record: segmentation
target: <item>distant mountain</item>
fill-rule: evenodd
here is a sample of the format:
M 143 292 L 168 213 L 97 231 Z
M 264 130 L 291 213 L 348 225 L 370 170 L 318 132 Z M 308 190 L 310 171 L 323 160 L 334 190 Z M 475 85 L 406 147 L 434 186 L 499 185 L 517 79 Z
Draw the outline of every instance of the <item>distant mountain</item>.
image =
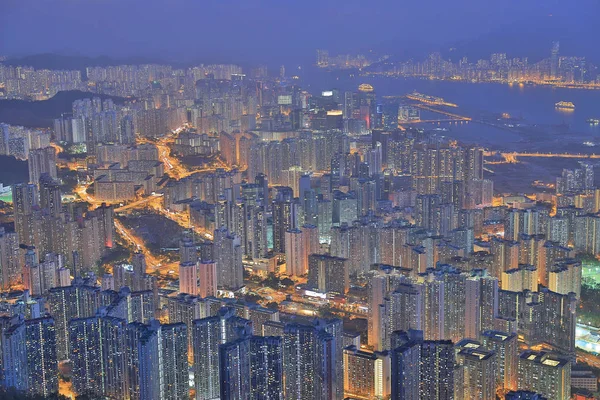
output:
M 80 99 L 98 97 L 104 100 L 108 98 L 112 99 L 116 104 L 122 104 L 126 99 L 119 97 L 79 91 L 64 91 L 58 93 L 50 99 L 42 101 L 8 100 L 0 100 L 0 122 L 11 124 L 37 128 L 45 128 L 52 127 L 54 119 L 60 117 L 61 114 L 71 112 L 72 108 L 72 103 L 76 100 Z
M 548 15 L 534 18 L 528 18 L 502 27 L 472 39 L 450 44 L 446 48 L 443 52 L 444 56 L 456 59 L 466 56 L 470 59 L 489 58 L 491 53 L 507 53 L 507 57 L 528 57 L 530 62 L 535 62 L 550 56 L 551 42 L 560 41 L 560 54 L 567 56 L 583 56 L 595 63 L 600 63 L 600 55 L 597 50 L 597 39 L 600 35 L 600 24 L 588 22 L 588 18 L 581 16 L 558 16 Z

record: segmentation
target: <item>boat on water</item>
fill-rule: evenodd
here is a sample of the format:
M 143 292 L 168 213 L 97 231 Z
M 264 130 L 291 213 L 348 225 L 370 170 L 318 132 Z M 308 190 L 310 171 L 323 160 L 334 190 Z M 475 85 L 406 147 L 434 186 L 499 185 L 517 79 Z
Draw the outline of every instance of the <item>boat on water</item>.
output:
M 592 125 L 599 125 L 600 123 L 600 119 L 594 118 L 590 118 L 585 121 Z
M 453 107 L 457 107 L 457 105 L 453 103 L 446 102 L 443 98 L 427 95 L 414 91 L 414 92 L 406 95 L 406 98 L 423 103 L 431 105 L 439 105 Z
M 575 109 L 575 105 L 571 102 L 564 101 L 560 101 L 555 104 L 555 107 L 559 109 L 567 109 L 571 110 Z

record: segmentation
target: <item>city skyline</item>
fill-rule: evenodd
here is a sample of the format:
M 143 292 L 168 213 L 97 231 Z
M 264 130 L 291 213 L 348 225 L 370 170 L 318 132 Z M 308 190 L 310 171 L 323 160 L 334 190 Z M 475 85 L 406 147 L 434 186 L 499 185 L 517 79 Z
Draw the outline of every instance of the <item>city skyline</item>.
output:
M 187 1 L 131 0 L 9 2 L 1 5 L 0 30 L 15 41 L 0 43 L 0 163 L 0 245 L 0 398 L 150 400 L 591 400 L 600 398 L 600 152 L 600 72 L 586 36 L 598 4 L 583 0 L 575 6 L 557 2 L 487 4 L 475 1 L 367 4 L 358 0 L 293 3 L 226 1 L 206 4 Z M 139 61 L 112 65 L 113 59 L 43 55 L 23 59 L 4 57 L 45 51 L 55 45 Z M 147 56 L 176 61 L 153 63 L 139 59 Z M 27 16 L 30 29 L 14 29 Z M 562 29 L 577 21 L 577 30 Z
M 517 48 L 517 57 L 532 53 L 548 42 L 558 39 L 578 54 L 591 56 L 595 54 L 593 39 L 598 33 L 590 18 L 598 12 L 598 3 L 590 0 L 577 2 L 575 6 L 560 2 L 526 2 L 511 1 L 500 4 L 484 4 L 470 0 L 453 3 L 431 0 L 427 3 L 400 4 L 389 1 L 370 8 L 359 1 L 340 4 L 333 1 L 282 5 L 276 1 L 213 3 L 203 4 L 182 0 L 170 3 L 166 8 L 161 0 L 145 1 L 142 8 L 137 0 L 122 2 L 113 0 L 75 3 L 65 0 L 51 0 L 45 8 L 32 1 L 17 3 L 13 1 L 3 2 L 3 37 L 17 32 L 19 25 L 27 22 L 32 29 L 0 44 L 0 55 L 17 56 L 44 53 L 125 58 L 132 57 L 148 57 L 156 61 L 191 62 L 255 62 L 302 64 L 310 60 L 314 48 L 329 48 L 344 52 L 373 50 L 377 53 L 423 55 L 423 48 L 427 52 L 456 47 L 470 57 L 481 57 L 490 46 L 497 52 L 508 52 L 511 45 Z M 177 29 L 166 33 L 154 28 L 161 21 L 179 21 Z M 377 30 L 353 29 L 371 21 L 377 24 Z M 36 30 L 51 28 L 55 34 L 51 37 L 35 34 Z M 228 25 L 221 35 L 210 35 L 211 31 Z M 132 21 L 146 21 L 138 28 L 133 29 Z M 85 22 L 90 19 L 96 20 L 92 25 Z M 281 35 L 268 35 L 280 31 Z M 528 38 L 522 42 L 516 38 Z M 247 39 L 242 45 L 241 37 Z

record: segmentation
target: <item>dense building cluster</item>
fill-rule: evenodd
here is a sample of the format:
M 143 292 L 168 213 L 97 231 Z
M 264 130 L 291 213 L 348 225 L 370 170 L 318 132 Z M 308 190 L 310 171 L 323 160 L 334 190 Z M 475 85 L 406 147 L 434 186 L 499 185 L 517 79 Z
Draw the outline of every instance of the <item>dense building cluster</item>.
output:
M 75 90 L 85 90 L 85 85 L 82 79 L 81 71 L 73 70 L 61 70 L 35 69 L 29 66 L 8 66 L 0 63 L 0 82 L 4 82 L 2 94 L 4 98 L 15 99 L 21 99 L 42 100 L 47 98 L 53 96 L 60 91 Z
M 5 233 L 1 240 L 6 241 L 6 255 L 19 253 L 19 247 L 29 249 L 20 257 L 7 257 L 7 263 L 2 265 L 3 273 L 2 287 L 6 288 L 21 283 L 35 295 L 43 294 L 48 289 L 59 285 L 57 279 L 63 268 L 68 268 L 75 275 L 95 270 L 105 250 L 114 246 L 113 207 L 103 205 L 91 210 L 81 203 L 71 203 L 65 206 L 61 205 L 61 196 L 60 187 L 57 182 L 47 175 L 43 175 L 39 185 L 31 184 L 13 185 L 13 202 L 15 209 L 15 233 Z M 70 271 L 66 271 L 67 278 Z
M 32 129 L 21 126 L 16 126 L 3 123 L 0 123 L 0 155 L 5 155 L 14 157 L 21 160 L 27 160 L 32 150 L 42 149 L 50 146 L 51 136 L 51 132 L 45 129 Z
M 0 152 L 29 160 L 29 182 L 12 186 L 14 230 L 0 228 L 0 384 L 34 395 L 48 396 L 59 391 L 59 365 L 69 365 L 73 393 L 94 398 L 139 400 L 170 399 L 267 399 L 272 400 L 411 399 L 570 399 L 572 388 L 594 388 L 587 370 L 575 375 L 577 310 L 582 293 L 582 256 L 600 257 L 600 190 L 595 187 L 592 164 L 562 171 L 554 193 L 532 196 L 495 196 L 493 182 L 484 175 L 484 149 L 418 129 L 398 128 L 398 115 L 383 107 L 372 86 L 364 83 L 354 91 L 327 90 L 313 95 L 300 87 L 296 77 L 270 77 L 262 67 L 246 75 L 237 65 L 213 65 L 182 69 L 156 65 L 89 67 L 84 78 L 75 73 L 2 66 L 0 72 L 7 98 L 39 98 L 70 87 L 129 98 L 125 101 L 96 97 L 74 101 L 71 112 L 54 120 L 53 138 L 63 146 L 84 145 L 88 157 L 74 168 L 82 179 L 74 191 L 81 201 L 63 201 L 59 164 L 72 168 L 69 161 L 60 161 L 45 132 L 1 125 Z M 117 223 L 114 214 L 140 209 L 173 220 L 186 229 L 179 239 L 178 255 L 171 248 L 166 269 L 143 249 L 143 241 Z M 457 70 L 437 56 L 410 73 L 451 77 Z M 102 263 L 117 241 L 133 250 L 129 262 Z M 568 63 L 555 50 L 549 63 L 552 77 L 564 76 Z M 496 54 L 491 63 L 509 75 L 516 63 Z M 202 167 L 181 166 L 183 157 L 200 158 Z M 328 64 L 326 52 L 319 52 L 319 64 Z M 361 57 L 346 64 L 367 62 Z
M 438 52 L 430 54 L 425 60 L 389 61 L 384 57 L 377 63 L 368 68 L 369 73 L 394 76 L 417 77 L 431 77 L 439 79 L 459 79 L 477 82 L 541 82 L 570 85 L 577 84 L 600 84 L 600 77 L 598 68 L 585 57 L 577 56 L 561 56 L 559 52 L 560 48 L 559 42 L 553 42 L 549 57 L 536 62 L 531 62 L 528 57 L 513 58 L 507 57 L 507 53 L 493 53 L 489 59 L 480 59 L 473 62 L 465 56 L 456 62 L 445 58 Z M 327 50 L 317 50 L 317 57 L 316 64 L 322 68 L 342 69 L 349 68 L 365 68 L 372 64 L 360 56 L 330 57 Z

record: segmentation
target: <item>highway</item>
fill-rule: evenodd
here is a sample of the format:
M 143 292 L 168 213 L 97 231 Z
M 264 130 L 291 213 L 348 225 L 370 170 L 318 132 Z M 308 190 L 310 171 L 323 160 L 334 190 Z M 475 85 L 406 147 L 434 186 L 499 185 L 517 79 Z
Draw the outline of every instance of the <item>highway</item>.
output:
M 598 336 L 599 332 L 598 328 L 578 323 L 576 329 L 576 336 L 577 358 L 578 360 L 596 368 L 600 368 L 600 339 Z
M 500 154 L 504 159 L 504 161 L 492 161 L 487 163 L 493 164 L 508 163 L 518 163 L 518 157 L 545 158 L 557 158 L 580 159 L 600 159 L 600 154 L 549 153 L 529 152 L 501 152 L 487 151 L 483 153 L 485 157 L 490 157 Z M 473 120 L 472 118 L 441 110 L 422 104 L 414 104 L 412 105 L 421 109 L 451 117 L 449 119 L 431 120 L 422 120 L 406 121 L 399 123 L 400 126 L 410 124 L 422 123 L 426 122 L 430 123 L 441 122 L 449 122 L 470 121 L 484 123 L 483 121 Z
M 165 257 L 159 256 L 161 257 L 154 256 L 150 250 L 146 246 L 143 240 L 136 235 L 133 231 L 128 229 L 117 219 L 115 219 L 114 224 L 116 232 L 126 241 L 136 248 L 137 251 L 141 251 L 146 257 L 147 273 L 151 273 L 158 272 L 162 275 L 167 275 L 176 279 L 178 272 L 178 262 L 169 262 Z
M 418 119 L 420 120 L 414 120 L 404 121 L 400 122 L 401 125 L 406 124 L 430 123 L 451 122 L 468 122 L 468 120 L 452 118 L 453 119 L 442 119 L 428 120 L 424 120 Z
M 159 195 L 151 195 L 120 206 L 121 202 L 107 202 L 96 199 L 86 191 L 94 183 L 86 182 L 78 185 L 74 191 L 80 199 L 90 204 L 91 210 L 103 204 L 111 204 L 115 206 L 115 213 L 126 214 L 138 210 L 149 208 L 187 229 L 191 228 L 204 239 L 213 240 L 211 233 L 196 227 L 191 227 L 188 214 L 170 212 L 163 207 L 163 197 Z M 114 219 L 115 230 L 121 238 L 137 250 L 143 252 L 146 256 L 146 260 L 149 274 L 157 271 L 162 275 L 168 275 L 175 278 L 178 272 L 178 263 L 171 263 L 165 257 L 153 255 L 144 242 L 134 231 L 126 228 L 120 220 Z M 180 162 L 177 158 L 170 155 L 170 149 L 168 145 L 174 141 L 173 137 L 170 135 L 156 142 L 150 141 L 145 138 L 138 138 L 137 142 L 156 145 L 159 151 L 159 158 L 164 164 L 170 176 L 178 180 L 196 173 L 213 172 L 218 168 L 228 169 L 221 159 L 215 159 L 215 167 L 191 170 Z M 175 135 L 181 128 L 173 133 Z
M 600 159 L 600 154 L 585 154 L 563 153 L 551 153 L 517 152 L 499 152 L 488 151 L 484 152 L 484 157 L 492 157 L 498 155 L 502 156 L 504 159 L 504 163 L 518 163 L 518 158 L 528 157 L 533 158 L 556 158 L 579 159 L 585 160 L 586 159 Z M 493 161 L 489 163 L 496 164 L 503 163 L 498 161 Z
M 194 174 L 213 172 L 220 168 L 227 170 L 231 169 L 217 157 L 215 160 L 215 165 L 205 168 L 191 168 L 183 164 L 178 158 L 171 155 L 171 150 L 170 146 L 175 142 L 175 135 L 185 129 L 184 127 L 180 127 L 170 134 L 155 141 L 147 139 L 148 138 L 139 137 L 135 140 L 139 144 L 152 144 L 157 147 L 159 156 L 159 161 L 163 162 L 165 168 L 165 172 L 174 179 L 179 180 Z
M 154 272 L 158 270 L 161 274 L 175 275 L 169 271 L 177 271 L 176 264 L 168 262 L 166 258 L 154 256 L 150 250 L 146 246 L 143 240 L 139 237 L 131 230 L 127 229 L 116 217 L 114 221 L 115 230 L 120 236 L 124 240 L 134 247 L 137 251 L 142 251 L 146 256 L 148 272 Z M 114 209 L 116 213 L 130 212 L 136 209 L 144 208 L 149 205 L 155 208 L 162 208 L 162 197 L 158 196 L 150 196 Z M 84 201 L 90 204 L 91 209 L 98 207 L 104 202 L 96 200 L 95 198 L 87 193 L 88 184 L 81 184 L 75 189 L 75 193 Z
M 123 213 L 141 209 L 149 206 L 153 206 L 158 203 L 159 204 L 163 203 L 162 196 L 155 195 L 149 196 L 133 202 L 121 206 L 114 209 L 115 213 Z
M 456 114 L 441 110 L 421 104 L 414 104 L 414 106 L 419 108 L 425 110 L 444 115 L 452 118 L 453 121 L 472 121 L 472 118 L 469 117 Z

